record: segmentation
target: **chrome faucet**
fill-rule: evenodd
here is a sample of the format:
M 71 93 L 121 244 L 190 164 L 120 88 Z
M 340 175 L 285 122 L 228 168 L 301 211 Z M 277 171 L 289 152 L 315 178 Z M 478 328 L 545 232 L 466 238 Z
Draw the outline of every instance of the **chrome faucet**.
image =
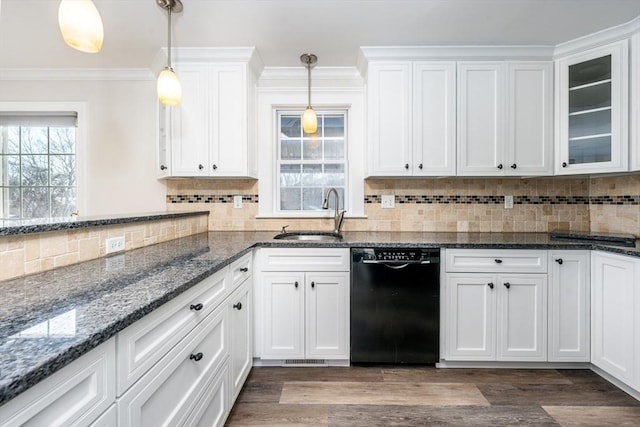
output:
M 339 234 L 341 229 L 344 218 L 345 210 L 339 210 L 340 202 L 338 193 L 335 188 L 330 188 L 327 192 L 324 200 L 322 205 L 322 209 L 328 209 L 329 205 L 329 197 L 332 192 L 335 197 L 335 203 L 334 226 L 334 232 Z

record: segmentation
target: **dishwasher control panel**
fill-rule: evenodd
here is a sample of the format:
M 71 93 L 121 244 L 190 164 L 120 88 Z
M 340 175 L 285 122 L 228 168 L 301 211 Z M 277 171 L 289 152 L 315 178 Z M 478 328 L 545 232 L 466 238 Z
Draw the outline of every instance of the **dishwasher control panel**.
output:
M 439 249 L 406 248 L 354 248 L 352 251 L 352 262 L 399 262 L 418 263 L 439 262 Z

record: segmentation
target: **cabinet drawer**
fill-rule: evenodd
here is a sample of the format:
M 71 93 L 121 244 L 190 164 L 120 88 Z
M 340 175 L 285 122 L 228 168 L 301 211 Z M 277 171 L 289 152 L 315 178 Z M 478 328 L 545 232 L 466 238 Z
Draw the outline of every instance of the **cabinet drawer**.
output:
M 115 399 L 115 383 L 114 379 L 115 365 L 115 339 L 110 339 L 36 385 L 0 407 L 0 423 L 3 427 L 29 425 L 53 425 L 57 426 L 80 425 L 88 425 L 110 406 Z
M 118 397 L 122 394 L 184 337 L 196 325 L 217 307 L 229 293 L 228 271 L 226 268 L 205 279 L 200 283 L 122 331 L 118 334 L 117 339 L 118 350 L 117 385 Z
M 247 278 L 252 275 L 252 253 L 250 252 L 234 262 L 229 266 L 231 278 L 231 290 L 235 290 L 235 288 L 243 282 Z
M 260 269 L 263 271 L 349 271 L 349 249 L 319 248 L 277 248 L 275 249 L 262 249 L 258 252 L 260 259 Z
M 119 426 L 140 426 L 183 425 L 193 409 L 207 391 L 207 386 L 215 373 L 227 359 L 229 354 L 229 338 L 228 311 L 225 306 L 221 306 L 206 318 L 198 328 L 188 335 L 187 339 L 175 346 L 170 353 L 157 364 L 118 400 L 118 410 Z
M 504 250 L 482 249 L 466 250 L 468 249 L 448 249 L 446 252 L 446 259 L 445 263 L 447 272 L 487 272 L 500 273 L 504 272 L 513 273 L 547 273 L 547 260 L 546 251 L 542 250 Z

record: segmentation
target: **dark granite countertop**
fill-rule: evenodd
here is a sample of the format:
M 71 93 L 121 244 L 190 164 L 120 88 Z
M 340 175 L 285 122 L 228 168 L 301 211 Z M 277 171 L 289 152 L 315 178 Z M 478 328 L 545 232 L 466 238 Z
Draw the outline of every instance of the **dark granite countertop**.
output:
M 471 233 L 345 232 L 343 241 L 325 242 L 273 240 L 277 232 L 208 232 L 154 245 L 113 256 L 94 260 L 33 275 L 0 282 L 1 301 L 0 308 L 0 404 L 4 403 L 110 338 L 129 325 L 243 255 L 254 247 L 409 247 L 535 249 L 595 249 L 640 257 L 640 248 L 615 247 L 583 242 L 553 240 L 545 233 Z
M 20 235 L 91 227 L 131 223 L 194 216 L 210 213 L 207 211 L 198 211 L 196 212 L 159 212 L 121 215 L 68 217 L 22 220 L 0 220 L 0 236 Z

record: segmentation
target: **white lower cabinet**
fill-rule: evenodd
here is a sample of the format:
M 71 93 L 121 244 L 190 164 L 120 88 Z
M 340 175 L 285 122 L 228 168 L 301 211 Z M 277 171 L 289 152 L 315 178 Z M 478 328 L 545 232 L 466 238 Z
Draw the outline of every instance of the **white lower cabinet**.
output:
M 546 323 L 547 280 L 546 275 L 534 274 L 520 274 L 504 275 L 452 273 L 446 277 L 446 294 L 447 360 L 546 361 Z
M 142 380 L 133 385 L 119 400 L 119 424 L 125 426 L 149 426 L 182 425 L 202 395 L 210 379 L 226 360 L 229 354 L 228 318 L 229 314 L 225 306 L 221 306 L 206 318 L 200 327 L 194 330 L 151 369 Z
M 251 280 L 245 280 L 228 300 L 227 305 L 230 312 L 230 353 L 231 395 L 231 401 L 234 401 L 238 395 L 251 369 L 253 352 L 252 348 L 253 338 L 251 334 L 252 320 L 252 285 Z
M 592 255 L 592 293 L 591 297 L 592 311 L 592 353 L 591 362 L 600 369 L 636 390 L 640 391 L 640 259 L 602 252 L 594 251 Z
M 117 406 L 115 403 L 110 406 L 108 410 L 103 413 L 98 419 L 91 423 L 90 427 L 118 427 L 117 420 Z
M 116 393 L 115 376 L 115 339 L 110 339 L 10 401 L 0 406 L 0 424 L 4 427 L 28 425 L 33 426 L 71 426 L 88 425 L 97 420 L 114 402 Z
M 258 347 L 256 353 L 257 357 L 264 360 L 312 359 L 349 360 L 349 262 L 348 249 L 279 249 L 261 249 L 257 258 L 262 273 L 256 283 L 255 301 L 261 308 L 256 310 L 256 330 Z
M 548 360 L 554 362 L 590 362 L 590 356 L 590 251 L 570 250 L 549 250 L 549 317 Z

